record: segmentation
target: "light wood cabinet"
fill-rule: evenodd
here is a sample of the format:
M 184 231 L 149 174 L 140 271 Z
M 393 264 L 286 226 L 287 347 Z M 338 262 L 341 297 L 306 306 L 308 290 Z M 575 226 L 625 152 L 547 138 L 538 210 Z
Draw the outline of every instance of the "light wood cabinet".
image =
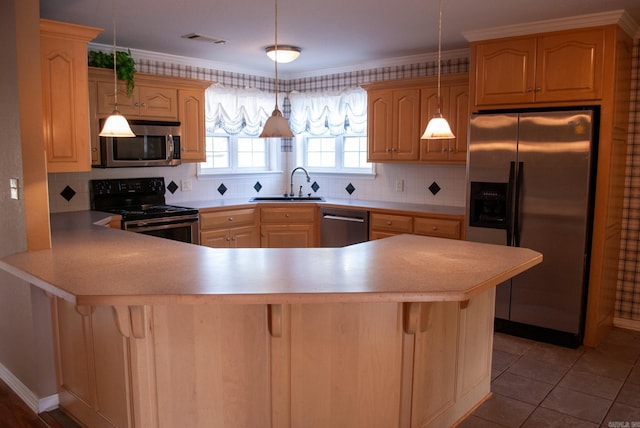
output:
M 455 136 L 455 139 L 443 139 L 421 140 L 420 159 L 429 163 L 466 164 L 469 114 L 469 88 L 468 81 L 461 81 L 457 83 L 451 83 L 441 89 L 441 113 L 447 120 Z M 421 96 L 421 124 L 420 129 L 425 129 L 429 121 L 434 115 L 438 105 L 437 88 L 430 87 L 422 89 Z
M 87 43 L 95 38 L 103 30 L 94 28 L 41 19 L 40 24 L 40 35 L 43 119 L 43 131 L 47 162 L 47 171 L 51 173 L 89 171 L 91 167 L 88 89 Z
M 178 91 L 178 103 L 180 115 L 181 129 L 181 161 L 202 162 L 206 161 L 205 140 L 205 98 L 203 90 L 185 90 Z
M 420 120 L 420 90 L 415 88 L 407 89 L 389 89 L 373 90 L 368 93 L 368 134 L 369 138 L 368 159 L 371 162 L 389 160 L 403 161 L 419 159 L 419 152 L 420 132 L 419 128 Z
M 261 246 L 264 248 L 300 248 L 313 247 L 317 246 L 318 239 L 317 212 L 318 208 L 314 205 L 302 207 L 298 206 L 294 207 L 288 205 L 286 206 L 269 206 L 261 208 Z
M 171 120 L 176 121 L 178 118 L 178 100 L 177 89 L 164 87 L 149 86 L 137 84 L 134 88 L 132 94 L 128 95 L 126 91 L 126 83 L 122 82 L 118 82 L 118 109 L 126 118 L 136 119 Z M 113 81 L 99 81 L 97 84 L 98 95 L 97 114 L 104 116 L 108 116 L 115 110 L 115 98 Z
M 241 209 L 218 211 L 200 211 L 200 245 L 216 248 L 256 248 L 260 247 L 260 230 L 257 222 L 259 215 L 258 209 L 254 208 Z
M 414 216 L 412 214 L 400 212 L 392 212 L 370 211 L 370 240 L 374 240 L 405 233 L 453 239 L 463 239 L 463 226 L 464 216 L 450 215 Z
M 181 125 L 181 162 L 200 162 L 206 160 L 205 147 L 205 90 L 213 82 L 136 73 L 134 91 L 131 96 L 126 95 L 126 83 L 118 81 L 118 109 L 128 120 L 135 119 L 170 121 L 178 121 Z M 113 112 L 115 105 L 113 70 L 89 67 L 89 86 L 91 141 L 91 156 L 92 164 L 100 164 L 99 133 L 100 119 L 106 118 Z
M 452 140 L 420 140 L 429 120 L 434 114 L 438 104 L 436 77 L 397 80 L 371 83 L 363 86 L 367 90 L 368 100 L 368 160 L 372 162 L 429 163 L 462 164 L 466 163 L 467 139 L 467 131 L 469 115 L 469 80 L 467 72 L 442 76 L 441 83 L 441 113 L 449 122 L 456 137 Z
M 599 27 L 590 29 L 565 31 L 540 35 L 476 42 L 471 44 L 471 69 L 475 74 L 475 78 L 472 82 L 472 91 L 476 107 L 503 105 L 596 100 L 602 98 L 606 38 L 612 36 L 611 31 Z

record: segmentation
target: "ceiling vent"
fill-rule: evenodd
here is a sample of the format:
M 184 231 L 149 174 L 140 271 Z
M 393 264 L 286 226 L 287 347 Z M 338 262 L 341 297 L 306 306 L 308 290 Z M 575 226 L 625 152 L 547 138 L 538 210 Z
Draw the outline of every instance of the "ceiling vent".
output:
M 215 44 L 221 45 L 226 43 L 226 40 L 209 36 L 204 35 L 196 33 L 190 33 L 188 34 L 182 35 L 181 38 L 185 38 L 186 39 L 200 41 Z

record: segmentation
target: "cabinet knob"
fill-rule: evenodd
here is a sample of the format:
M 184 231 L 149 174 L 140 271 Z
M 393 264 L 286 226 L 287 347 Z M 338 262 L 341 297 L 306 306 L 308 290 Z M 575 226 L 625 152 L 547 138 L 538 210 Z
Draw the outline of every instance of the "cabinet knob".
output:
M 432 231 L 437 231 L 438 229 L 438 227 L 436 226 L 432 226 Z
M 236 239 L 236 238 L 234 235 L 232 238 L 231 236 L 231 241 L 235 241 Z
M 536 92 L 540 92 L 541 90 L 540 86 L 539 88 L 538 86 L 535 90 Z
M 135 107 L 139 107 L 140 104 L 137 102 L 135 102 L 134 105 Z
M 289 217 L 289 213 L 285 213 L 285 217 L 289 218 L 287 217 Z
M 233 217 L 229 217 L 228 220 L 229 222 L 233 221 Z
M 391 221 L 387 221 L 387 225 L 392 225 L 392 222 Z
M 532 88 L 528 87 L 526 90 L 526 92 L 532 92 Z
M 94 147 L 90 150 L 93 152 L 97 152 L 97 148 Z

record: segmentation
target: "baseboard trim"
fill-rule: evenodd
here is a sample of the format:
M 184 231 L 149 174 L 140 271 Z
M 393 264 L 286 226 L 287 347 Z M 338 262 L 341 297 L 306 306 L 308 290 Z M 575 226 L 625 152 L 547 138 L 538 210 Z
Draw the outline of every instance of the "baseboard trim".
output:
M 621 318 L 614 318 L 613 321 L 613 326 L 623 328 L 636 331 L 640 331 L 640 320 L 633 320 Z
M 55 394 L 41 398 L 39 398 L 8 369 L 4 365 L 0 363 L 0 377 L 9 387 L 33 412 L 37 414 L 55 409 L 59 406 L 59 399 L 58 394 Z

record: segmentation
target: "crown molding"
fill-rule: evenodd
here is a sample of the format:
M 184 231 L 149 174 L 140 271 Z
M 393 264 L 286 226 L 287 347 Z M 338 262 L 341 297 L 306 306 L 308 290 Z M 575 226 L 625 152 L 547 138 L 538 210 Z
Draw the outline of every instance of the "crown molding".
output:
M 633 38 L 639 38 L 640 32 L 638 25 L 628 13 L 624 10 L 615 10 L 613 11 L 546 20 L 520 24 L 516 24 L 477 30 L 463 32 L 463 36 L 470 42 L 540 33 L 583 28 L 614 24 L 618 25 Z

